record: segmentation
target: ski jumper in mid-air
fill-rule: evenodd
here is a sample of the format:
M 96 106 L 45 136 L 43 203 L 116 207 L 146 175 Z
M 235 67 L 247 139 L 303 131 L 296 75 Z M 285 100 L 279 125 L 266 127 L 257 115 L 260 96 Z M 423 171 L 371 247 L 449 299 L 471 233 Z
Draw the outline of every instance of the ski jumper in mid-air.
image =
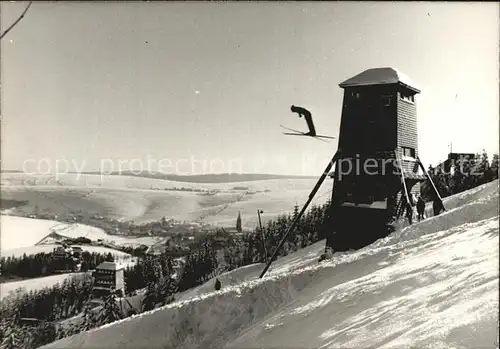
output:
M 291 111 L 299 114 L 299 117 L 304 117 L 308 126 L 309 132 L 303 132 L 299 131 L 286 127 L 282 125 L 280 126 L 290 131 L 293 131 L 293 133 L 286 132 L 283 134 L 287 135 L 302 136 L 307 136 L 315 138 L 324 141 L 320 138 L 334 139 L 335 137 L 326 136 L 322 135 L 317 135 L 312 118 L 311 113 L 307 109 L 293 105 L 291 107 Z
M 291 111 L 299 114 L 299 117 L 304 117 L 307 123 L 308 129 L 309 127 L 309 132 L 305 133 L 305 135 L 307 135 L 315 137 L 316 135 L 316 131 L 313 123 L 312 116 L 310 112 L 304 108 L 293 105 L 291 107 Z

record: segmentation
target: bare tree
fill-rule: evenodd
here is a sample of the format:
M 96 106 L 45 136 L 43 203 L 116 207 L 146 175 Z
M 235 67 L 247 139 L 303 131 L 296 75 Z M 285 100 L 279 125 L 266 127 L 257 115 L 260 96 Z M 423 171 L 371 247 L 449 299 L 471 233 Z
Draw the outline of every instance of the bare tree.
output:
M 11 24 L 1 35 L 0 33 L 0 40 L 22 20 L 26 14 L 32 4 L 33 1 L 30 1 L 29 3 L 18 19 Z

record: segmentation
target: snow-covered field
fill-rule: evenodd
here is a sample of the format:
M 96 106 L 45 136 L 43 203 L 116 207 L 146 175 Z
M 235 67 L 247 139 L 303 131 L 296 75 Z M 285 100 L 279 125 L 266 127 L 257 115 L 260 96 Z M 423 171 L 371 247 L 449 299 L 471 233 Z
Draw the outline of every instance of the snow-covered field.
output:
M 41 212 L 48 212 L 52 214 L 60 214 L 83 212 L 100 215 L 113 219 L 132 220 L 136 223 L 158 220 L 165 216 L 173 219 L 235 227 L 237 214 L 241 212 L 243 228 L 254 228 L 258 225 L 257 208 L 264 211 L 262 218 L 264 222 L 282 213 L 292 212 L 294 204 L 303 204 L 317 179 L 279 179 L 226 183 L 193 183 L 125 176 L 64 174 L 56 175 L 31 175 L 23 173 L 1 173 L 2 196 L 3 200 L 14 200 L 25 203 L 9 211 L 30 214 L 37 209 Z M 314 201 L 321 204 L 327 200 L 332 186 L 325 184 Z M 198 190 L 199 191 L 173 191 L 174 187 Z M 200 191 L 211 191 L 210 195 Z
M 1 233 L 1 247 L 0 256 L 5 257 L 20 257 L 24 254 L 28 255 L 40 253 L 50 253 L 56 245 L 50 243 L 51 238 L 50 235 L 56 233 L 58 236 L 71 238 L 84 237 L 88 238 L 93 241 L 100 239 L 104 241 L 113 242 L 119 245 L 128 245 L 133 246 L 148 242 L 152 245 L 158 240 L 150 237 L 148 241 L 143 238 L 129 238 L 112 236 L 107 234 L 101 229 L 81 224 L 70 224 L 47 220 L 34 219 L 4 215 L 0 215 Z M 61 274 L 52 276 L 27 280 L 9 282 L 0 284 L 0 299 L 8 295 L 10 292 L 21 288 L 23 292 L 35 291 L 47 287 L 51 287 L 67 278 L 74 276 L 76 274 Z M 133 265 L 136 261 L 131 255 L 114 249 L 98 246 L 80 245 L 84 251 L 106 254 L 110 253 L 114 256 L 116 261 L 126 266 Z
M 1 233 L 1 256 L 9 256 L 13 254 L 25 253 L 29 254 L 35 251 L 43 252 L 43 245 L 52 242 L 53 239 L 48 235 L 55 234 L 60 237 L 71 238 L 85 237 L 93 241 L 101 239 L 106 242 L 115 243 L 116 245 L 129 246 L 134 246 L 142 244 L 151 245 L 156 243 L 161 239 L 150 237 L 132 238 L 110 235 L 101 229 L 83 224 L 71 224 L 48 220 L 35 219 L 5 215 L 0 215 Z M 85 250 L 105 251 L 119 254 L 120 252 L 115 250 L 88 246 L 84 246 Z
M 19 217 L 0 215 L 0 227 L 1 235 L 0 237 L 2 256 L 4 251 L 19 248 L 28 247 L 32 247 L 48 234 L 49 234 L 51 229 L 59 224 L 58 222 L 54 221 L 30 219 Z
M 128 348 L 151 347 L 180 348 L 312 348 L 498 348 L 499 236 L 499 210 L 498 180 L 470 191 L 445 199 L 447 212 L 396 232 L 390 236 L 356 252 L 335 255 L 332 260 L 318 264 L 317 259 L 325 244 L 320 243 L 277 261 L 263 279 L 257 279 L 261 268 L 250 266 L 224 276 L 223 290 L 212 291 L 213 281 L 181 296 L 181 300 L 161 308 L 44 346 L 44 348 Z

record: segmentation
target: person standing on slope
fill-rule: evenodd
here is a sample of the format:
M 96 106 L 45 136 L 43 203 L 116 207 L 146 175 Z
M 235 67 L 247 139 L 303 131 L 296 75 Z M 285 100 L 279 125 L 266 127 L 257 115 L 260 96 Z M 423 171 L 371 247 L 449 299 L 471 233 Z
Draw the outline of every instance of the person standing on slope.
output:
M 410 202 L 407 203 L 406 216 L 410 225 L 413 223 L 413 217 L 414 211 L 413 207 L 415 206 L 416 199 L 414 195 L 414 194 L 410 193 L 409 198 Z
M 219 279 L 217 277 L 214 285 L 214 289 L 217 291 L 219 291 L 221 288 L 221 283 Z
M 425 202 L 422 198 L 422 196 L 419 196 L 417 203 L 417 214 L 418 214 L 417 218 L 419 221 L 423 219 L 424 219 L 425 207 Z
M 433 201 L 433 206 L 434 216 L 436 216 L 438 215 L 445 210 L 443 204 L 441 200 L 436 196 L 436 197 Z

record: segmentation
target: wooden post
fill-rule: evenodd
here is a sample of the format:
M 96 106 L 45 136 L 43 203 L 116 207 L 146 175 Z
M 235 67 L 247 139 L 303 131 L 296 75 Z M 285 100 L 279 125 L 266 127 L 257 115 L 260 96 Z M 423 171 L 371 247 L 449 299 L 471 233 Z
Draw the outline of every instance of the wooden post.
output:
M 257 210 L 258 216 L 259 224 L 261 235 L 263 250 L 264 251 L 265 263 L 269 262 L 268 261 L 268 256 L 265 241 L 265 236 L 264 231 L 262 227 L 261 218 L 260 214 L 264 212 L 263 211 L 259 209 Z
M 403 172 L 404 173 L 403 167 L 398 153 L 398 150 L 396 150 L 395 153 L 398 164 L 401 171 L 401 176 L 403 187 L 403 188 L 405 195 L 407 202 L 406 200 L 407 205 L 410 204 L 409 195 L 406 185 L 406 184 Z M 397 218 L 399 219 L 399 214 Z
M 431 178 L 425 168 L 419 157 L 417 157 L 417 160 L 420 166 L 427 178 L 431 184 L 432 188 L 433 188 L 434 192 L 439 200 L 444 211 L 446 211 L 446 210 L 442 201 L 442 199 L 440 195 Z
M 340 150 L 337 150 L 332 159 L 328 164 L 326 168 L 311 192 L 307 201 L 284 235 L 282 239 L 268 262 L 267 263 L 264 269 L 260 275 L 259 278 L 263 277 L 269 268 L 272 262 L 284 244 L 288 236 L 293 230 L 295 226 L 304 213 L 307 208 L 317 192 L 321 186 L 332 167 L 335 162 L 337 161 L 340 156 Z

